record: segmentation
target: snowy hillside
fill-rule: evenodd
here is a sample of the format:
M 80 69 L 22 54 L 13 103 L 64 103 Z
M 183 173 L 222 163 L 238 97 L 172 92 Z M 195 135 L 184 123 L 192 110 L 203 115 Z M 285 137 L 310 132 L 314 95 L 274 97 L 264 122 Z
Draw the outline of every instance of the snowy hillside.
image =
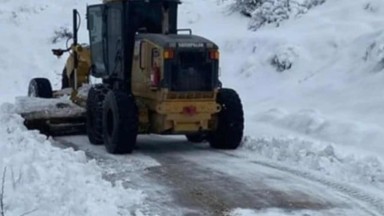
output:
M 235 0 L 184 0 L 179 13 L 179 28 L 193 28 L 193 33 L 205 36 L 219 44 L 221 55 L 221 80 L 225 86 L 236 89 L 242 98 L 246 115 L 246 135 L 243 145 L 238 154 L 247 158 L 262 159 L 298 168 L 317 176 L 327 176 L 337 181 L 350 183 L 369 192 L 381 196 L 384 189 L 384 21 L 384 0 L 329 0 L 296 16 L 279 20 L 279 25 L 265 23 L 257 28 L 249 28 L 255 21 L 232 10 Z M 14 113 L 14 97 L 26 94 L 29 80 L 34 77 L 48 77 L 58 87 L 65 58 L 57 60 L 51 53 L 51 49 L 65 47 L 65 41 L 52 42 L 56 31 L 65 28 L 71 29 L 71 8 L 79 8 L 84 19 L 85 5 L 100 2 L 96 0 L 82 1 L 70 0 L 64 1 L 36 0 L 0 0 L 0 71 L 2 75 L 0 82 L 0 103 L 8 102 L 0 107 L 0 175 L 6 168 L 4 200 L 7 215 L 21 215 L 32 211 L 36 215 L 85 215 L 138 215 L 145 204 L 145 195 L 138 189 L 124 188 L 118 184 L 113 185 L 102 178 L 101 168 L 93 161 L 89 161 L 82 151 L 64 150 L 51 146 L 51 141 L 34 131 L 27 131 L 22 124 L 22 119 Z M 284 215 L 279 210 L 267 212 L 257 212 L 239 209 L 233 215 Z M 80 41 L 88 42 L 84 23 L 80 35 Z
M 237 13 L 230 13 L 233 6 L 232 1 L 215 1 L 200 3 L 204 11 L 196 11 L 187 7 L 183 8 L 184 22 L 191 26 L 196 34 L 204 34 L 220 44 L 222 57 L 221 66 L 224 86 L 236 88 L 242 97 L 246 114 L 246 137 L 243 149 L 249 157 L 266 158 L 311 170 L 348 182 L 360 183 L 384 189 L 384 97 L 383 93 L 384 73 L 384 14 L 384 2 L 380 0 L 358 1 L 341 0 L 339 1 L 326 1 L 322 4 L 312 8 L 303 15 L 280 21 L 279 26 L 274 23 L 261 26 L 255 31 L 248 30 L 253 20 Z M 221 7 L 221 14 L 215 7 Z M 192 0 L 185 3 L 192 4 Z M 213 25 L 215 30 L 210 30 Z

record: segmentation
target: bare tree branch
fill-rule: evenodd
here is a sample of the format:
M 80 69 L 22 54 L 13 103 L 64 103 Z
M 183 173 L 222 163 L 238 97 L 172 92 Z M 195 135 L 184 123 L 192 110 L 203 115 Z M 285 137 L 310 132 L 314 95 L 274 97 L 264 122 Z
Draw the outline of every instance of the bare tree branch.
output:
M 5 179 L 6 175 L 7 167 L 5 167 L 3 173 L 2 179 L 2 183 L 0 197 L 0 210 L 1 216 L 5 216 L 4 203 L 3 198 L 4 200 L 4 191 Z
M 26 212 L 19 216 L 25 216 L 34 212 L 38 210 L 38 208 L 36 208 L 32 210 Z

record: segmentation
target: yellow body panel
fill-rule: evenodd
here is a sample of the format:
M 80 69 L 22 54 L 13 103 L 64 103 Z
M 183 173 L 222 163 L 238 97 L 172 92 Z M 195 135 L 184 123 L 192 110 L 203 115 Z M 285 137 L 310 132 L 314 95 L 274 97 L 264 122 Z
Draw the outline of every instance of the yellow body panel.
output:
M 210 131 L 216 128 L 215 122 L 216 114 L 220 111 L 221 107 L 216 102 L 217 90 L 209 92 L 171 92 L 166 89 L 162 89 L 157 87 L 151 87 L 151 71 L 154 64 L 160 68 L 160 79 L 163 79 L 164 70 L 163 66 L 164 58 L 164 49 L 149 41 L 144 39 L 142 43 L 136 41 L 135 46 L 132 68 L 132 92 L 135 97 L 137 106 L 139 111 L 139 133 L 146 133 L 171 134 L 183 134 L 201 131 Z M 77 86 L 71 86 L 77 88 L 89 82 L 89 73 L 91 65 L 90 49 L 78 46 L 76 50 L 78 54 Z M 66 63 L 67 78 L 72 78 L 74 71 L 74 59 L 72 53 Z M 190 114 L 182 112 L 187 107 L 194 107 L 195 113 Z M 80 103 L 79 98 L 75 95 L 72 99 L 75 103 Z M 154 48 L 158 51 L 158 55 L 152 57 Z M 142 64 L 142 68 L 140 68 L 140 57 Z M 141 57 L 139 51 L 141 43 Z
M 135 45 L 132 70 L 132 92 L 136 99 L 140 113 L 139 118 L 141 133 L 160 133 L 181 134 L 212 130 L 216 129 L 213 123 L 215 118 L 215 114 L 219 112 L 221 108 L 216 102 L 217 91 L 207 92 L 171 92 L 166 89 L 151 87 L 151 71 L 154 65 L 160 67 L 160 80 L 163 79 L 164 69 L 164 49 L 148 40 L 144 39 L 141 41 L 136 41 Z M 196 113 L 192 115 L 183 112 L 183 109 L 193 106 Z M 140 57 L 142 65 L 142 69 L 140 66 Z M 148 118 L 143 117 L 148 114 Z M 156 49 L 155 55 L 153 54 Z
M 89 83 L 89 79 L 90 73 L 89 75 L 91 64 L 90 49 L 87 47 L 82 47 L 79 45 L 76 47 L 72 47 L 72 50 L 77 52 L 78 57 L 78 61 L 77 76 L 76 75 L 77 81 L 77 85 L 75 86 L 74 82 L 70 82 L 71 87 L 73 87 L 76 89 L 80 87 L 84 84 L 85 84 Z M 67 60 L 65 68 L 66 68 L 66 73 L 69 80 L 72 80 L 74 75 L 72 74 L 75 72 L 74 67 L 74 56 L 73 52 L 72 52 Z

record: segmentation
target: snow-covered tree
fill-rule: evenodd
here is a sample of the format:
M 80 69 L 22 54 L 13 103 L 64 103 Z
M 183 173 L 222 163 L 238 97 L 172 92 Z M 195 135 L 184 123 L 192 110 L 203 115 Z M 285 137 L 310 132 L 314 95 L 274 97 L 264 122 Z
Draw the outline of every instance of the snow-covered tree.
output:
M 250 28 L 255 30 L 266 24 L 273 23 L 278 26 L 281 22 L 292 17 L 296 17 L 300 15 L 304 14 L 310 9 L 325 2 L 327 0 L 235 0 L 233 6 L 233 10 L 238 11 L 247 16 L 251 17 Z

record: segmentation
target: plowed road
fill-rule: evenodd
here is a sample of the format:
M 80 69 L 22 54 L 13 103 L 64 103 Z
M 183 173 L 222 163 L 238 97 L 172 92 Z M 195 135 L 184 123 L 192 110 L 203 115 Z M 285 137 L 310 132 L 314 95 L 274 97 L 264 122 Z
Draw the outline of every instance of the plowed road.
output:
M 59 137 L 55 138 L 57 145 L 63 148 L 71 147 L 78 150 L 83 150 L 90 159 L 95 159 L 104 170 L 104 178 L 111 182 L 123 181 L 125 187 L 140 189 L 148 195 L 146 202 L 148 204 L 142 211 L 150 215 L 229 215 L 231 211 L 238 208 L 260 210 L 274 208 L 285 209 L 287 213 L 307 211 L 314 212 L 318 215 L 352 215 L 356 216 L 375 215 L 384 215 L 383 201 L 356 188 L 344 185 L 336 181 L 312 174 L 296 168 L 244 156 L 240 151 L 222 151 L 210 149 L 207 144 L 192 144 L 188 142 L 182 136 L 166 137 L 151 135 L 138 137 L 138 147 L 132 155 L 111 155 L 106 152 L 103 146 L 92 146 L 85 136 Z

